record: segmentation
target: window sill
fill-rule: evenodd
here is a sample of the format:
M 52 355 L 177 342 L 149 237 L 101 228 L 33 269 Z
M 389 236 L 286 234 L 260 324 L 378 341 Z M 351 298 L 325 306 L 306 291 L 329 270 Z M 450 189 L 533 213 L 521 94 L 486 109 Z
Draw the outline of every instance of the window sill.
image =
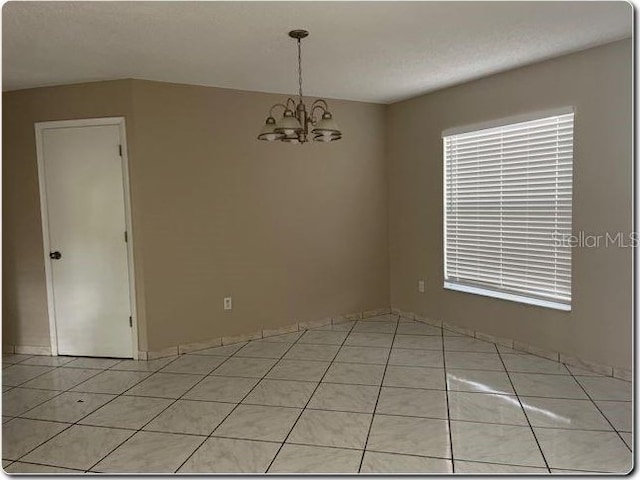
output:
M 450 290 L 496 298 L 516 302 L 564 311 L 571 311 L 571 305 L 552 301 L 533 298 L 520 295 L 503 292 L 477 287 L 444 281 L 444 288 Z

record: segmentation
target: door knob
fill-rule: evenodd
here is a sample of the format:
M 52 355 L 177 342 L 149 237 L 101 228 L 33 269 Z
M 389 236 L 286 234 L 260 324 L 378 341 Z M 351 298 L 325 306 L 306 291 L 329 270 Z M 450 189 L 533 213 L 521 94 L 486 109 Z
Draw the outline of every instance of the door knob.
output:
M 49 255 L 51 259 L 55 259 L 56 260 L 61 258 L 61 254 L 59 251 L 50 252 L 50 254 Z

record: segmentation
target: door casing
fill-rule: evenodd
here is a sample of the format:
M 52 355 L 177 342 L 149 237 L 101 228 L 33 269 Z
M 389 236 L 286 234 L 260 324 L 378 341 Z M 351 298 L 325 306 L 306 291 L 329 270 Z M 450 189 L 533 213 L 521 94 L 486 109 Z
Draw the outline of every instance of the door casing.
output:
M 48 209 L 44 169 L 43 131 L 49 129 L 111 125 L 118 126 L 122 148 L 121 160 L 122 164 L 125 216 L 127 235 L 127 255 L 129 282 L 129 293 L 132 319 L 131 338 L 133 359 L 138 359 L 139 355 L 138 346 L 138 320 L 136 302 L 134 256 L 133 250 L 134 236 L 132 225 L 129 167 L 125 117 L 104 117 L 98 118 L 41 122 L 35 123 L 36 146 L 43 241 L 43 248 L 50 336 L 51 355 L 58 356 L 57 334 L 54 301 L 52 268 L 49 256 L 50 248 L 49 240 Z

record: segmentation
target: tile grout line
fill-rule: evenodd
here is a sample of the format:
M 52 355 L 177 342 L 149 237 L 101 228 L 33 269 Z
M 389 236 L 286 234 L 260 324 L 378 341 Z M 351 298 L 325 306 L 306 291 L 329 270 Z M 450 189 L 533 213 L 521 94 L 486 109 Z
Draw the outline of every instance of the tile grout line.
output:
M 378 389 L 378 392 L 367 434 L 363 448 L 362 454 L 359 465 L 358 472 L 360 475 L 364 459 L 366 453 L 369 439 L 376 413 L 379 400 L 383 386 L 386 373 L 389 363 L 395 340 L 400 322 L 399 314 L 396 319 L 396 325 L 394 331 L 392 340 L 387 357 L 382 377 L 381 383 Z
M 202 382 L 208 377 L 217 369 L 224 364 L 230 359 L 249 342 L 238 342 L 241 343 L 245 343 L 234 352 L 228 356 L 220 363 L 213 368 L 208 374 L 202 375 L 202 378 L 175 399 L 168 399 L 169 400 L 173 400 L 172 402 L 137 429 L 135 429 L 134 433 L 106 454 L 90 467 L 87 471 L 90 471 L 135 435 L 144 431 L 143 429 L 161 415 L 178 402 L 186 394 Z M 148 379 L 152 376 L 159 373 L 173 374 L 176 372 L 162 372 L 163 369 L 175 362 L 181 358 L 186 358 L 184 354 L 179 354 L 171 361 L 161 367 L 151 375 L 142 380 L 143 381 Z M 143 398 L 158 398 L 167 399 L 166 397 L 137 396 Z M 125 391 L 122 395 L 123 395 L 139 384 L 136 384 Z M 198 449 L 206 440 L 206 436 L 205 438 L 194 451 Z M 197 374 L 184 374 L 187 375 L 199 375 Z M 124 395 L 127 396 L 134 396 L 132 395 Z
M 303 415 L 316 392 L 322 383 L 327 373 L 331 368 L 349 336 L 353 331 L 354 327 L 359 321 L 355 321 L 346 333 L 345 337 L 323 374 L 305 404 L 302 408 L 298 416 L 292 425 L 284 439 L 282 441 L 279 447 L 264 473 L 268 473 L 283 447 L 284 447 L 288 439 L 301 417 Z
M 455 462 L 453 449 L 453 445 L 451 423 L 450 407 L 449 392 L 447 377 L 446 361 L 446 356 L 445 339 L 444 328 L 441 328 L 442 352 L 443 361 L 444 379 L 444 386 L 446 402 L 447 410 L 447 419 L 449 442 L 450 449 L 452 474 L 455 474 Z
M 53 422 L 56 423 L 61 423 L 69 425 L 51 437 L 40 443 L 17 458 L 14 462 L 18 461 L 38 448 L 68 430 L 91 413 L 114 400 L 116 396 L 109 401 L 93 410 L 73 423 L 63 422 Z M 42 403 L 35 406 L 22 413 L 21 415 L 41 406 L 48 401 L 58 397 L 65 393 L 71 392 L 71 389 L 103 373 L 107 369 L 96 369 L 97 373 L 74 385 L 64 390 L 58 391 L 58 394 Z M 20 386 L 25 384 L 41 376 L 61 368 L 63 366 L 57 366 L 48 371 L 43 373 L 24 382 Z M 46 420 L 39 420 L 26 418 L 18 416 L 5 423 L 9 423 L 18 418 L 25 420 L 40 421 L 48 421 Z M 41 389 L 48 391 L 56 391 L 58 390 L 51 390 Z
M 165 400 L 173 400 L 172 402 L 151 418 L 139 428 L 131 430 L 135 432 L 117 445 L 89 468 L 85 471 L 89 472 L 115 451 L 123 445 L 135 435 L 143 431 L 144 428 L 174 405 L 187 393 L 206 379 L 209 375 L 233 356 L 236 352 L 244 347 L 244 345 L 227 357 L 210 371 L 209 374 L 203 375 L 201 379 L 196 382 L 177 398 L 155 397 L 143 395 L 124 395 L 139 384 L 137 383 L 123 392 L 122 396 L 142 398 L 159 398 Z M 139 382 L 140 383 L 159 373 L 175 374 L 175 372 L 163 372 L 161 371 L 181 358 L 185 358 L 185 354 L 181 355 L 179 354 L 172 360 L 161 367 L 150 375 Z M 189 374 L 183 373 L 183 375 L 199 375 L 194 373 Z M 196 449 L 200 448 L 201 443 Z M 117 427 L 108 427 L 111 428 L 119 428 Z
M 526 410 L 523 405 L 519 395 L 513 383 L 509 372 L 502 358 L 502 355 L 496 344 L 496 349 L 498 353 L 498 356 L 505 370 L 508 379 L 515 394 L 521 409 L 524 415 L 531 432 L 537 445 L 542 457 L 548 472 L 551 473 L 551 469 L 542 449 L 534 429 L 531 423 L 527 414 Z
M 217 376 L 212 374 L 222 365 L 231 358 L 244 358 L 249 359 L 253 358 L 276 360 L 276 362 L 257 382 L 254 386 L 235 406 L 218 424 L 214 429 L 194 451 L 189 456 L 178 469 L 192 457 L 201 447 L 204 442 L 213 435 L 218 428 L 238 406 L 240 406 L 253 391 L 266 377 L 276 365 L 282 361 L 284 356 L 295 344 L 306 345 L 323 345 L 328 346 L 332 344 L 324 343 L 299 343 L 299 341 L 307 331 L 334 331 L 330 329 L 308 329 L 294 341 L 280 358 L 262 357 L 242 356 L 240 353 L 244 346 L 255 341 L 247 342 L 233 353 L 223 358 L 225 359 L 211 371 L 191 387 L 164 409 L 141 427 L 140 429 L 131 429 L 134 433 L 126 439 L 118 446 L 99 461 L 98 463 L 111 454 L 116 449 L 131 438 L 131 437 L 144 428 L 173 405 L 180 400 L 190 401 L 209 402 L 205 400 L 194 400 L 184 399 L 184 396 L 201 382 L 210 376 Z M 36 390 L 47 391 L 53 391 L 49 389 L 40 389 L 27 387 L 23 387 L 23 385 L 41 376 L 61 368 L 73 369 L 74 368 L 82 368 L 86 370 L 97 370 L 96 374 L 84 380 L 78 384 L 65 390 L 59 391 L 52 397 L 38 404 L 33 406 L 21 414 L 11 418 L 30 418 L 21 416 L 37 408 L 43 404 L 65 393 L 100 393 L 98 392 L 84 392 L 74 389 L 101 374 L 110 371 L 132 371 L 130 370 L 117 370 L 117 363 L 113 366 L 105 369 L 97 368 L 75 367 L 67 367 L 66 364 L 55 366 L 49 370 L 16 386 L 11 386 L 4 394 L 16 388 Z M 319 382 L 318 382 L 307 403 L 300 413 L 289 433 L 285 439 L 281 444 L 269 467 L 270 468 L 281 449 L 284 447 L 285 443 L 302 414 L 307 410 L 332 411 L 340 411 L 344 412 L 344 410 L 317 409 L 308 407 L 312 398 L 316 391 L 322 383 L 342 385 L 355 385 L 351 383 L 323 382 L 328 372 L 333 365 L 343 363 L 353 363 L 360 364 L 360 362 L 337 362 L 335 360 L 339 353 L 341 347 L 345 346 L 349 336 L 353 331 L 358 322 L 354 322 L 348 331 L 338 330 L 334 332 L 346 333 L 345 339 L 340 346 L 337 353 L 330 362 Z M 170 361 L 162 365 L 159 369 L 151 371 L 147 376 L 110 400 L 89 413 L 72 424 L 70 424 L 68 428 L 64 429 L 18 458 L 23 458 L 34 450 L 41 446 L 84 419 L 85 418 L 117 398 L 123 395 L 140 383 L 143 382 L 153 375 L 155 375 L 175 361 L 185 356 L 183 355 L 178 355 Z M 588 398 L 580 401 L 589 401 L 596 406 L 601 414 L 604 416 L 608 423 L 621 438 L 625 446 L 630 450 L 630 448 L 622 438 L 619 432 L 602 412 L 595 402 L 581 384 L 578 382 Z M 519 372 L 524 373 L 540 375 L 565 376 L 571 375 L 577 382 L 576 376 L 563 364 L 564 368 L 569 370 L 569 375 L 539 372 Z M 445 375 L 445 390 L 447 398 L 447 416 L 450 426 L 451 422 L 448 400 L 449 389 L 446 383 L 446 364 L 443 364 L 443 368 Z M 400 321 L 397 321 L 395 331 L 393 335 L 394 339 L 390 348 L 384 370 L 385 374 L 389 363 L 390 355 L 393 350 L 393 345 L 399 326 Z M 502 355 L 514 355 L 509 353 L 503 354 L 497 349 L 502 365 L 506 372 L 512 388 L 513 384 L 509 374 L 518 372 L 509 372 L 506 368 Z M 167 432 L 148 430 L 152 432 L 179 435 L 187 435 L 200 437 L 203 435 L 191 434 L 182 434 L 179 432 Z M 450 351 L 445 348 L 444 341 L 444 330 L 442 330 L 441 337 L 443 344 L 442 350 L 443 352 L 443 363 L 445 361 L 444 356 Z M 366 452 L 366 447 L 371 429 L 373 418 L 369 428 L 369 432 L 367 435 L 367 440 L 364 448 L 362 452 L 363 455 L 361 459 L 360 466 L 362 466 L 363 459 Z M 527 420 L 537 442 L 546 464 L 546 459 L 543 454 L 532 426 L 525 412 Z M 378 396 L 376 402 L 376 408 L 379 400 L 384 380 L 384 372 L 383 379 L 379 387 Z M 512 465 L 493 462 L 486 462 L 474 460 L 467 460 L 471 462 L 484 463 L 503 465 Z M 430 368 L 437 369 L 437 367 L 427 367 L 415 365 L 407 365 L 406 368 Z M 572 431 L 595 431 L 600 432 L 609 430 L 572 429 Z M 129 430 L 122 427 L 109 427 L 94 425 L 98 428 L 110 428 L 124 430 Z M 329 448 L 341 448 L 359 451 L 360 449 L 349 447 L 335 447 L 326 445 Z M 407 415 L 396 415 L 394 416 L 417 418 L 433 418 L 431 417 L 423 417 Z M 194 375 L 193 373 L 185 372 L 163 372 L 166 373 L 177 374 Z M 425 351 L 429 351 L 433 349 L 415 348 L 406 349 L 406 350 Z M 198 355 L 194 352 L 188 352 L 190 355 L 202 357 L 211 357 L 211 355 Z M 474 422 L 477 423 L 483 423 L 499 425 L 510 425 L 510 424 L 487 422 Z M 514 394 L 518 399 L 520 406 L 524 409 L 520 395 Z M 384 348 L 385 347 L 375 347 L 371 345 L 355 345 L 359 347 Z M 43 420 L 49 422 L 68 424 L 63 421 Z M 150 398 L 163 398 L 159 397 L 141 395 L 138 397 Z M 22 461 L 20 460 L 12 460 L 7 466 Z M 237 377 L 233 375 L 218 376 L 218 377 L 231 378 Z M 412 387 L 415 389 L 439 391 L 437 389 L 424 389 L 417 387 Z M 280 443 L 278 442 L 252 439 L 254 441 L 263 441 L 269 443 Z M 561 428 L 545 427 L 538 427 L 546 429 L 556 429 L 565 430 Z M 229 402 L 209 401 L 216 403 L 223 403 L 234 404 L 234 402 Z M 397 452 L 383 452 L 394 455 L 401 455 Z M 273 344 L 284 343 L 290 343 L 288 342 L 264 342 Z M 530 396 L 537 398 L 558 398 L 556 397 L 546 397 Z M 451 430 L 449 430 L 451 448 L 452 447 Z M 362 363 L 362 365 L 381 365 L 379 364 Z M 492 371 L 494 370 L 472 369 L 478 371 Z M 579 377 L 594 377 L 587 375 L 576 375 Z M 357 332 L 360 333 L 370 333 L 379 334 L 379 332 Z M 427 456 L 412 454 L 417 457 L 430 457 Z M 291 444 L 304 445 L 297 442 L 291 442 Z M 23 462 L 25 463 L 40 464 L 36 462 Z M 453 455 L 452 451 L 451 460 L 454 465 Z M 250 378 L 254 379 L 257 377 L 239 377 L 242 378 Z M 27 358 L 20 361 L 23 362 L 29 361 Z M 218 438 L 234 438 L 230 437 L 222 436 Z M 392 388 L 408 388 L 406 387 L 389 387 Z M 261 405 L 248 403 L 245 405 Z M 483 394 L 480 392 L 472 392 L 470 393 Z M 327 361 L 318 361 L 318 363 L 324 363 Z M 547 464 L 547 470 L 550 471 L 550 468 Z M 621 401 L 621 403 L 632 403 L 630 402 L 625 402 Z M 128 396 L 138 396 L 138 395 L 125 395 Z M 137 370 L 132 370 L 136 372 L 142 372 Z M 489 353 L 487 352 L 476 352 L 479 353 Z M 594 375 L 600 378 L 601 375 Z M 46 463 L 41 465 L 49 466 Z M 456 352 L 456 350 L 451 350 L 451 352 Z M 362 412 L 352 412 L 355 413 L 364 413 Z M 62 468 L 71 468 L 69 467 L 59 467 Z M 291 380 L 301 382 L 300 380 Z M 57 465 L 51 465 L 53 468 Z M 275 406 L 273 405 L 264 405 L 267 406 Z M 496 348 L 496 344 L 492 344 Z M 427 336 L 430 337 L 437 337 L 435 336 Z M 304 382 L 307 383 L 314 383 L 312 382 Z M 318 446 L 316 445 L 308 445 L 311 446 Z M 18 365 L 18 363 L 11 365 Z M 574 470 L 577 472 L 580 470 Z M 96 463 L 92 468 L 95 467 Z M 212 356 L 219 357 L 214 355 Z M 374 414 L 375 416 L 375 407 Z
M 78 423 L 99 409 L 112 402 L 117 398 L 125 394 L 123 393 L 116 395 L 111 399 L 109 401 L 93 410 L 72 423 L 68 424 L 68 426 L 62 430 L 46 440 L 40 443 L 19 457 L 14 461 L 19 461 L 26 456 L 31 453 L 38 448 L 57 437 L 62 433 L 67 431 L 73 427 L 78 425 Z M 96 374 L 88 378 L 77 384 L 73 385 L 67 389 L 62 391 L 60 394 L 67 393 L 71 392 L 71 389 L 89 380 L 90 380 L 104 372 L 108 371 L 108 369 L 99 370 Z M 134 386 L 143 381 L 149 377 L 145 377 L 135 384 Z M 51 372 L 57 368 L 62 368 L 62 366 L 54 368 Z M 167 363 L 169 364 L 176 360 L 175 359 Z M 32 408 L 24 414 L 34 409 Z M 109 427 L 99 427 L 102 428 L 111 428 Z M 83 393 L 81 392 L 72 392 L 75 393 Z M 67 422 L 58 422 L 63 423 L 67 424 Z M 60 468 L 66 468 L 65 466 Z M 48 371 L 44 373 L 49 373 Z
M 230 411 L 205 438 L 196 449 L 194 449 L 180 465 L 175 469 L 173 473 L 177 473 L 193 456 L 203 445 L 208 439 L 212 438 L 215 432 L 233 413 L 242 403 L 256 388 L 260 384 L 265 380 L 270 372 L 283 360 L 285 355 L 296 345 L 298 345 L 301 338 L 305 335 L 308 330 L 305 330 L 286 350 L 278 360 L 266 371 L 262 377 L 258 378 L 256 383 L 235 405 Z M 228 358 L 234 357 L 243 347 L 241 347 Z M 238 358 L 248 358 L 246 357 L 235 357 Z M 188 393 L 188 391 L 183 394 L 183 396 Z
M 595 407 L 598 411 L 605 419 L 629 451 L 633 452 L 632 448 L 629 446 L 622 436 L 620 432 L 613 424 L 600 408 L 595 401 L 591 396 L 586 389 L 575 377 L 571 371 L 570 373 L 571 376 L 584 392 L 587 397 Z
M 544 426 L 538 426 L 535 428 L 546 430 L 557 430 L 581 432 L 602 432 L 609 433 L 613 431 L 612 429 L 602 430 L 603 429 L 573 428 L 569 429 L 560 427 Z M 465 419 L 455 419 L 456 422 L 481 424 L 486 425 L 526 426 L 520 423 L 512 423 L 481 421 L 476 419 L 471 420 Z M 443 417 L 411 415 L 394 413 L 384 413 L 380 415 L 393 417 L 423 419 L 438 420 L 447 420 Z M 350 410 L 307 407 L 307 410 L 327 412 L 354 413 L 352 414 L 366 414 L 369 412 Z M 203 437 L 207 435 L 182 432 L 177 432 L 165 430 L 147 430 L 144 432 L 150 432 Z M 86 423 L 82 423 L 81 426 L 89 426 L 101 428 L 109 428 L 134 431 L 139 431 L 135 428 L 123 427 L 115 427 Z M 226 402 L 206 400 L 179 399 L 187 402 L 202 403 L 216 403 L 230 405 L 237 405 L 233 402 Z M 291 406 L 282 406 L 270 404 L 252 403 L 243 402 L 242 405 L 283 408 L 302 408 Z M 52 423 L 68 424 L 68 422 L 57 420 L 44 420 L 31 417 L 19 417 L 12 417 L 27 420 L 34 420 Z M 459 392 L 477 395 L 496 396 L 507 396 L 500 393 L 490 392 L 486 393 L 482 392 Z M 162 397 L 145 397 L 137 396 L 137 398 L 151 398 L 155 399 L 168 400 Z M 326 382 L 321 382 L 326 385 L 353 385 L 351 384 L 337 384 Z M 408 387 L 395 387 L 385 386 L 385 388 L 394 389 L 405 389 Z M 434 390 L 432 389 L 428 391 L 445 392 L 442 390 Z M 377 385 L 356 385 L 359 386 L 371 386 L 375 387 Z M 242 378 L 240 377 L 226 377 L 229 378 Z M 589 400 L 576 400 L 586 402 Z M 421 390 L 423 389 L 412 388 L 415 390 Z M 130 395 L 125 395 L 128 397 L 135 397 Z M 316 383 L 314 382 L 304 382 L 307 383 Z M 348 447 L 338 447 L 341 448 L 350 448 Z M 267 441 L 272 443 L 275 441 Z

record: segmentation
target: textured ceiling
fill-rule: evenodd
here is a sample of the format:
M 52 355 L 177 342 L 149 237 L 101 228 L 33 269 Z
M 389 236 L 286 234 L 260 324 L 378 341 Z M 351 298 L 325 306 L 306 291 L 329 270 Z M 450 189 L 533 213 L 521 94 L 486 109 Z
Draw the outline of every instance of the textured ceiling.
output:
M 10 90 L 48 85 L 121 78 L 137 78 L 278 93 L 293 93 L 297 90 L 296 43 L 287 36 L 289 29 L 306 28 L 312 33 L 302 44 L 305 95 L 388 103 L 533 62 L 631 36 L 633 8 L 627 2 L 189 2 L 10 2 L 3 5 L 3 90 Z

